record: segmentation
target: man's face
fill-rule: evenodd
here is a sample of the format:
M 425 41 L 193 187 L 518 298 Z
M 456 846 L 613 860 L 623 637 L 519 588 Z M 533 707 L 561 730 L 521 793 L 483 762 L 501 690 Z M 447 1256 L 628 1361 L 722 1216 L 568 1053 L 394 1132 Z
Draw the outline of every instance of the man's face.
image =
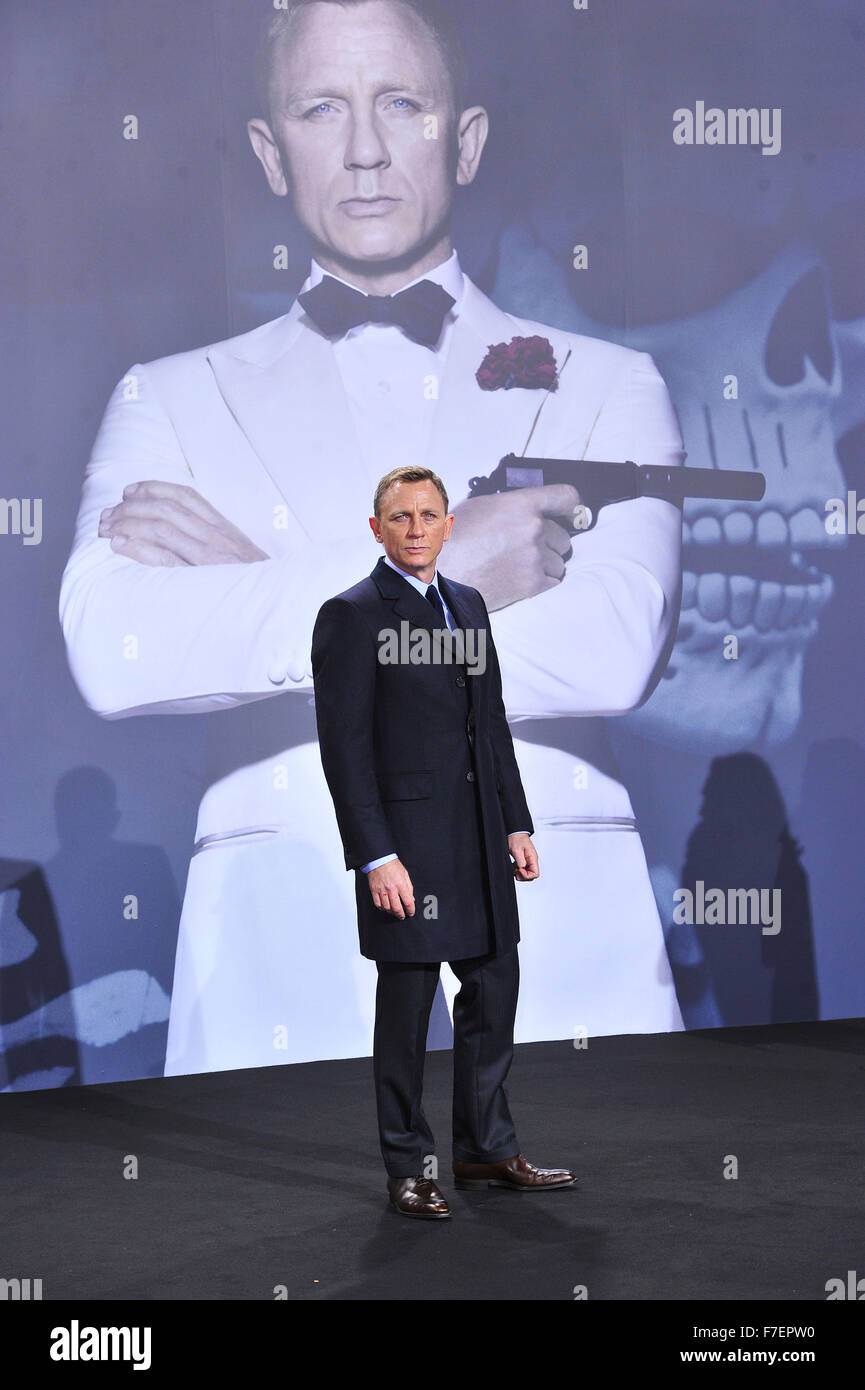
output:
M 402 570 L 429 581 L 434 573 L 436 560 L 450 532 L 455 517 L 446 514 L 441 495 L 435 485 L 429 481 L 413 482 L 398 481 L 391 486 L 382 501 L 380 516 L 369 520 L 377 540 L 382 541 L 388 558 Z
M 353 8 L 321 3 L 303 10 L 276 51 L 271 84 L 271 122 L 250 121 L 250 136 L 275 194 L 292 194 L 296 212 L 317 250 L 341 266 L 408 265 L 449 235 L 449 218 L 456 182 L 470 182 L 484 141 L 474 129 L 461 156 L 458 132 L 469 122 L 457 120 L 443 57 L 428 29 L 410 10 L 392 0 L 374 0 Z

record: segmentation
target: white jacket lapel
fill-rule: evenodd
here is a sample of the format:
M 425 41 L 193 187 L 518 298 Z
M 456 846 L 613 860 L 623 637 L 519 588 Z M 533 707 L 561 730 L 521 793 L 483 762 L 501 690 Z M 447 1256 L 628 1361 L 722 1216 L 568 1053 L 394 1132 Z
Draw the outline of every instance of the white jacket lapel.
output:
M 526 444 L 536 414 L 547 392 L 520 388 L 483 391 L 475 376 L 491 344 L 506 342 L 519 333 L 519 325 L 488 298 L 466 277 L 465 295 L 456 324 L 444 374 L 439 390 L 439 399 L 430 442 L 428 465 L 441 475 L 447 486 L 459 490 L 452 500 L 454 504 L 466 496 L 468 477 L 491 472 L 503 455 L 512 452 L 519 454 Z M 569 349 L 565 335 L 551 331 L 549 335 L 560 368 Z M 531 444 L 533 449 L 540 439 L 540 425 Z
M 360 464 L 359 444 L 330 341 L 308 325 L 296 305 L 292 313 L 261 331 L 210 349 L 208 357 L 223 399 L 277 489 L 311 542 L 336 540 L 343 529 L 356 535 L 359 518 L 369 514 L 369 483 Z

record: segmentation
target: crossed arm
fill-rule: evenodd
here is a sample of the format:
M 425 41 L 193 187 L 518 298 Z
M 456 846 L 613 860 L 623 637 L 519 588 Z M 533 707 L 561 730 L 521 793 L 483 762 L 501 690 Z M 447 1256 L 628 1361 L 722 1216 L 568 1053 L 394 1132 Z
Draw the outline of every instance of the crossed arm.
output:
M 369 567 L 369 538 L 359 531 L 357 542 L 326 555 L 301 539 L 289 549 L 257 545 L 202 495 L 168 412 L 164 408 L 146 366 L 132 369 L 139 394 L 127 401 L 122 380 L 112 393 L 86 470 L 73 547 L 62 577 L 59 608 L 71 671 L 87 705 L 106 720 L 152 713 L 198 713 L 273 696 L 293 688 L 310 688 L 309 642 L 316 611 L 328 596 L 349 586 Z

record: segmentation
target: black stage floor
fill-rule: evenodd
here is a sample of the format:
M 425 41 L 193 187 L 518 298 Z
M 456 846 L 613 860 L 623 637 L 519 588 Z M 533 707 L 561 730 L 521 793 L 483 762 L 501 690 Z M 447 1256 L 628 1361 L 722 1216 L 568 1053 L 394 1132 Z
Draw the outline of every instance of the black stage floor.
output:
M 409 1220 L 388 1209 L 375 1127 L 371 1060 L 359 1059 L 0 1095 L 0 1278 L 41 1279 L 44 1300 L 273 1300 L 281 1288 L 288 1300 L 573 1300 L 580 1285 L 590 1300 L 826 1300 L 826 1282 L 865 1269 L 863 1096 L 865 1092 L 865 1021 L 834 1022 L 594 1039 L 581 1051 L 570 1041 L 518 1046 L 508 1091 L 523 1150 L 537 1164 L 575 1166 L 580 1188 L 549 1193 L 455 1192 L 449 1175 L 450 1052 L 428 1053 L 425 1110 L 439 1139 L 440 1182 L 455 1212 L 449 1223 Z M 724 1178 L 733 1157 L 739 1177 Z M 123 1177 L 136 1159 L 138 1177 Z

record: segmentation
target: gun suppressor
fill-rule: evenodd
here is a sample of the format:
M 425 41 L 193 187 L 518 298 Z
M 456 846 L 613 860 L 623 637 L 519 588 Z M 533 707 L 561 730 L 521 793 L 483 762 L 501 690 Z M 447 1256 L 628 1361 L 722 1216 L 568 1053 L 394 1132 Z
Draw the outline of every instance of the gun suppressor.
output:
M 654 497 L 678 503 L 687 498 L 697 498 L 758 502 L 764 497 L 767 481 L 761 472 L 683 467 L 640 466 L 632 461 L 618 462 L 536 458 L 521 458 L 509 453 L 488 477 L 473 477 L 469 483 L 471 497 L 528 487 L 567 483 L 577 488 L 585 505 L 595 511 L 603 505 L 643 497 Z

